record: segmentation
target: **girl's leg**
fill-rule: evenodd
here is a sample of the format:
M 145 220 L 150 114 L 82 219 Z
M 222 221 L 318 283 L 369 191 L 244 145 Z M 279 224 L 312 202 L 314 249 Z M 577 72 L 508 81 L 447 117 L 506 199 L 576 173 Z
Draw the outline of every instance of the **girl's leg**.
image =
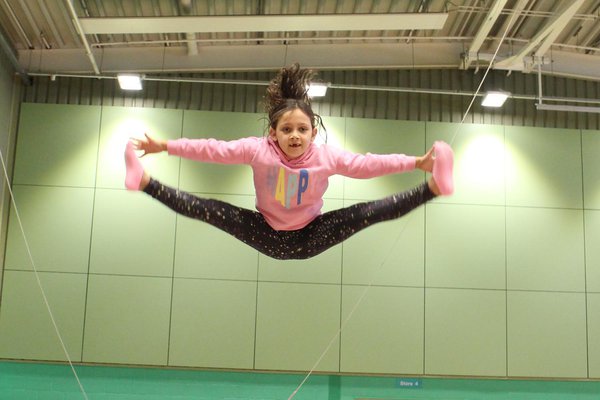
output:
M 164 185 L 150 177 L 150 183 L 142 190 L 179 214 L 205 222 L 220 229 L 264 254 L 275 259 L 305 259 L 313 257 L 338 244 L 363 229 L 376 223 L 398 218 L 435 197 L 427 183 L 412 189 L 380 200 L 358 204 L 345 208 L 322 214 L 304 228 L 296 231 L 277 231 L 271 228 L 260 213 L 217 200 L 200 198 L 185 192 L 179 191 Z
M 147 194 L 164 204 L 179 214 L 207 223 L 231 235 L 262 253 L 275 259 L 287 259 L 289 253 L 286 238 L 286 232 L 279 232 L 270 227 L 262 215 L 256 211 L 240 208 L 220 200 L 201 198 L 185 192 L 176 190 L 150 178 L 149 182 L 143 190 Z
M 287 243 L 296 243 L 293 239 L 295 232 L 278 232 L 271 228 L 259 212 L 236 207 L 230 204 L 217 200 L 200 198 L 184 192 L 179 191 L 164 185 L 153 179 L 146 174 L 133 148 L 133 144 L 128 142 L 125 152 L 126 173 L 125 186 L 130 190 L 141 190 L 166 205 L 179 214 L 205 222 L 220 229 L 268 256 L 278 259 L 287 259 L 290 253 Z
M 430 181 L 410 190 L 380 200 L 357 204 L 353 206 L 323 214 L 314 220 L 302 230 L 302 238 L 306 240 L 305 251 L 299 256 L 311 257 L 324 251 L 348 238 L 363 229 L 376 223 L 399 218 L 419 206 L 433 199 L 437 194 L 450 195 L 453 191 L 453 151 L 449 145 L 437 140 L 434 144 L 435 159 L 432 172 L 433 176 Z M 432 187 L 436 192 L 432 192 Z
M 314 256 L 347 239 L 356 233 L 376 223 L 396 219 L 401 217 L 421 205 L 436 197 L 426 182 L 412 189 L 375 201 L 361 203 L 345 208 L 325 213 L 318 217 L 302 230 L 303 237 L 306 242 L 303 247 L 305 251 L 301 254 L 297 254 L 297 258 L 308 258 Z
M 126 153 L 127 174 L 126 181 L 127 188 L 133 190 L 141 189 L 145 192 L 180 214 L 208 223 L 228 233 L 266 255 L 278 259 L 304 259 L 312 257 L 343 241 L 363 229 L 376 223 L 399 218 L 419 206 L 436 197 L 427 182 L 413 189 L 380 200 L 358 204 L 321 215 L 304 228 L 296 231 L 276 231 L 268 225 L 263 216 L 258 212 L 237 207 L 221 201 L 201 198 L 165 186 L 145 175 L 132 149 L 128 146 Z M 445 168 L 440 169 L 438 173 L 446 174 L 445 180 L 451 185 L 444 195 L 452 192 L 451 180 L 452 158 Z

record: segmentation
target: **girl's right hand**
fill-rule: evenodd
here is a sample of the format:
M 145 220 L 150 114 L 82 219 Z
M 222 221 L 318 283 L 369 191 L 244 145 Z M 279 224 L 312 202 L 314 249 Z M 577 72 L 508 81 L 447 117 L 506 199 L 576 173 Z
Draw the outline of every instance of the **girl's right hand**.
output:
M 144 153 L 139 157 L 142 157 L 148 154 L 159 153 L 167 150 L 167 142 L 164 140 L 154 139 L 146 133 L 144 134 L 145 138 L 143 139 L 131 138 L 131 141 L 134 145 L 135 150 L 140 150 Z
M 434 160 L 434 148 L 432 147 L 426 154 L 421 157 L 416 157 L 416 168 L 420 169 L 426 172 L 432 172 L 433 168 Z

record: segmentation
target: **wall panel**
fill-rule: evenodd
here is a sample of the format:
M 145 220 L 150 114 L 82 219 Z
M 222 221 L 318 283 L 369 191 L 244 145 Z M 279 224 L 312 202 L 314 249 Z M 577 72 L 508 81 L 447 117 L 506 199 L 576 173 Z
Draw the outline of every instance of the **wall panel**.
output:
M 331 144 L 357 152 L 422 154 L 437 139 L 452 142 L 456 150 L 456 196 L 439 198 L 399 220 L 374 226 L 310 261 L 283 262 L 267 259 L 247 246 L 203 224 L 180 217 L 143 194 L 127 192 L 122 186 L 122 149 L 129 134 L 126 122 L 136 118 L 140 126 L 169 132 L 160 137 L 213 136 L 224 139 L 263 133 L 263 123 L 255 113 L 175 110 L 172 97 L 167 96 L 150 107 L 24 104 L 16 170 L 28 171 L 15 186 L 33 250 L 45 277 L 50 276 L 53 301 L 77 360 L 95 363 L 300 371 L 311 369 L 321 354 L 325 356 L 315 371 L 341 373 L 472 375 L 490 377 L 597 378 L 599 343 L 597 326 L 598 260 L 594 244 L 600 230 L 594 194 L 600 191 L 592 151 L 583 151 L 582 145 L 595 146 L 597 131 L 476 124 L 458 127 L 454 122 L 390 121 L 374 118 L 327 117 Z M 18 223 L 13 212 L 10 219 L 6 277 L 0 311 L 0 358 L 62 360 L 51 342 L 41 341 L 27 351 L 33 327 L 47 337 L 54 335 L 19 238 Z M 253 200 L 250 176 L 232 167 L 180 163 L 176 157 L 144 157 L 143 162 L 171 185 L 252 208 Z M 325 210 L 385 196 L 423 183 L 424 173 L 420 171 L 369 180 L 334 179 L 327 194 Z M 347 94 L 365 117 L 378 115 L 356 91 Z M 70 140 L 70 145 L 51 147 L 45 156 L 39 141 L 26 139 L 46 134 L 59 143 Z M 213 100 L 235 106 L 233 94 L 252 90 L 239 88 L 237 92 L 206 94 Z M 413 113 L 424 112 L 414 94 L 406 94 Z M 86 125 L 82 149 L 72 144 L 81 125 Z M 73 124 L 91 112 L 93 124 Z M 366 289 L 364 301 L 350 318 L 355 303 Z M 373 93 L 370 102 L 379 104 L 387 96 Z M 156 90 L 179 90 L 183 85 L 173 83 Z M 374 75 L 360 73 L 367 84 Z M 82 170 L 92 177 L 75 179 Z M 123 99 L 127 102 L 144 101 L 142 97 Z M 66 310 L 75 317 L 64 323 Z M 427 83 L 432 76 L 415 76 Z M 386 347 L 369 350 L 375 342 Z

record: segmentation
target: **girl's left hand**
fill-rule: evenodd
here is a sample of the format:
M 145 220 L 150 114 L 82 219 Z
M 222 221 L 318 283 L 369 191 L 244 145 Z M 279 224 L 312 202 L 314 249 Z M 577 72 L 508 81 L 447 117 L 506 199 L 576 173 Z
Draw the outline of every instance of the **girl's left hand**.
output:
M 143 152 L 142 157 L 148 154 L 159 153 L 167 150 L 167 142 L 163 140 L 155 139 L 151 137 L 145 132 L 145 138 L 141 139 L 131 138 L 131 140 L 134 145 L 135 150 L 142 150 Z

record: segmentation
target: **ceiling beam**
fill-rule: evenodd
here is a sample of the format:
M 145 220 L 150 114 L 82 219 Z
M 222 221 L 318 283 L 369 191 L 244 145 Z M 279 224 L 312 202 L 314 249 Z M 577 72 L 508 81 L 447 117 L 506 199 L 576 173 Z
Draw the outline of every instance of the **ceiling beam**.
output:
M 490 9 L 483 23 L 481 24 L 479 29 L 471 43 L 469 48 L 465 54 L 459 67 L 462 69 L 468 69 L 474 59 L 476 59 L 478 52 L 487 36 L 500 15 L 504 7 L 508 0 L 496 0 Z
M 462 47 L 460 43 L 385 44 L 356 43 L 352 44 L 259 45 L 236 45 L 202 46 L 197 56 L 187 56 L 187 47 L 181 46 L 166 47 L 162 46 L 127 48 L 114 48 L 94 49 L 95 55 L 103 60 L 103 73 L 134 72 L 142 73 L 203 72 L 275 70 L 297 61 L 303 66 L 321 69 L 328 69 L 431 68 L 456 68 Z M 31 59 L 41 60 L 31 72 L 46 72 L 90 73 L 91 69 L 82 49 L 23 50 L 19 52 L 19 60 L 22 65 L 28 65 Z
M 581 6 L 585 0 L 577 0 L 572 2 L 571 6 L 567 7 L 564 11 L 556 20 L 554 28 L 544 40 L 538 48 L 534 54 L 534 58 L 540 58 L 544 56 L 547 51 L 567 25 Z
M 207 16 L 185 17 L 149 17 L 119 18 L 78 18 L 85 34 L 112 34 L 171 33 L 208 32 L 212 33 L 227 32 L 280 32 L 303 31 L 346 31 L 369 30 L 440 29 L 445 25 L 448 13 L 399 13 L 397 14 L 338 14 L 316 15 L 276 15 L 254 16 Z
M 594 47 L 594 45 L 593 41 L 597 39 L 599 34 L 600 34 L 600 24 L 596 23 L 592 28 L 581 41 L 581 45 L 587 46 Z
M 79 19 L 76 12 L 71 0 L 65 0 L 68 7 L 68 10 L 71 16 L 73 24 L 79 34 L 80 39 L 85 49 L 86 55 L 96 75 L 100 75 L 100 71 L 92 51 L 80 24 Z
M 543 56 L 547 50 L 553 43 L 556 38 L 575 14 L 585 0 L 574 0 L 570 2 L 564 2 L 561 8 L 558 9 L 555 14 L 531 40 L 529 44 L 523 48 L 516 54 L 499 62 L 494 65 L 495 68 L 515 70 L 522 70 L 529 73 L 534 64 L 534 59 L 526 60 L 526 57 L 531 56 L 539 58 Z M 530 53 L 537 48 L 534 54 Z
M 188 56 L 186 46 L 165 47 L 157 45 L 150 47 L 92 49 L 97 59 L 102 56 L 102 73 L 113 74 L 120 72 L 157 73 L 176 73 L 275 70 L 299 60 L 304 66 L 322 70 L 345 69 L 396 69 L 457 68 L 463 48 L 460 43 L 413 42 L 409 43 L 376 43 L 277 45 L 229 45 L 201 46 L 197 56 Z M 27 69 L 32 60 L 40 60 L 30 72 L 90 74 L 92 69 L 83 48 L 65 50 L 51 49 L 47 50 L 20 50 L 18 56 L 20 65 Z M 542 72 L 560 76 L 600 81 L 600 56 L 553 49 L 553 64 L 542 65 Z M 511 46 L 503 44 L 499 54 L 507 53 Z
M 519 1 L 515 4 L 510 12 L 510 15 L 506 18 L 504 22 L 497 32 L 503 33 L 506 32 L 508 38 L 508 34 L 513 26 L 517 21 L 518 17 L 524 10 L 529 0 L 517 0 Z M 500 45 L 500 39 L 496 39 L 487 45 L 487 49 L 494 49 Z

